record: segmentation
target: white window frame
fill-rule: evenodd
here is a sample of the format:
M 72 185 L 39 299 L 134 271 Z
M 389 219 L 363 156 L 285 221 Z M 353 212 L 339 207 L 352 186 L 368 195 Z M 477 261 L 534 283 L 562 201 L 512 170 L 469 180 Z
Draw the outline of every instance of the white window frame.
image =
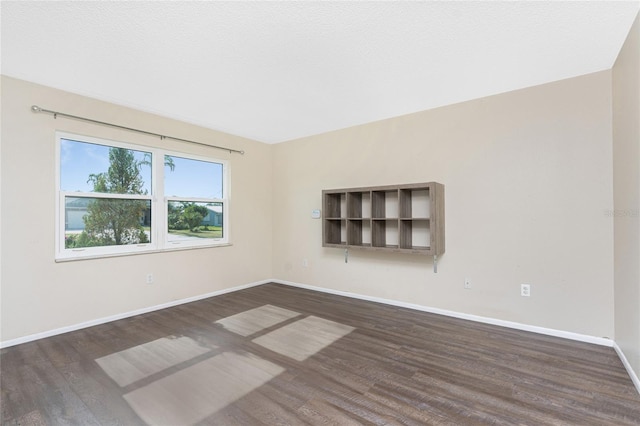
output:
M 63 132 L 56 132 L 56 196 L 55 261 L 60 261 L 130 255 L 186 249 L 225 246 L 230 244 L 229 209 L 230 189 L 229 178 L 230 174 L 228 161 L 215 158 L 118 141 Z M 121 194 L 86 192 L 73 192 L 61 190 L 61 139 L 88 143 L 111 147 L 116 147 L 152 153 L 151 194 Z M 137 199 L 151 202 L 151 226 L 149 243 L 78 248 L 69 249 L 65 248 L 65 197 L 121 199 Z M 165 155 L 220 164 L 223 166 L 222 177 L 222 198 L 177 197 L 164 195 L 164 161 Z M 167 210 L 169 201 L 209 202 L 222 203 L 222 225 L 223 233 L 222 238 L 206 238 L 190 240 L 169 241 Z
M 222 188 L 223 194 L 223 198 L 210 198 L 194 197 L 172 196 L 164 196 L 164 200 L 162 212 L 163 217 L 162 221 L 164 229 L 164 245 L 168 248 L 178 249 L 188 247 L 197 247 L 224 244 L 228 244 L 228 199 L 229 187 L 227 183 L 228 179 L 228 162 L 198 155 L 187 154 L 180 152 L 163 150 L 163 155 L 158 157 L 158 161 L 162 162 L 162 169 L 164 173 L 164 155 L 186 159 L 217 163 L 223 165 Z M 222 203 L 223 207 L 223 238 L 194 240 L 179 240 L 169 241 L 168 221 L 166 216 L 168 213 L 168 203 L 171 201 L 181 201 L 201 203 Z M 161 183 L 164 184 L 164 175 Z

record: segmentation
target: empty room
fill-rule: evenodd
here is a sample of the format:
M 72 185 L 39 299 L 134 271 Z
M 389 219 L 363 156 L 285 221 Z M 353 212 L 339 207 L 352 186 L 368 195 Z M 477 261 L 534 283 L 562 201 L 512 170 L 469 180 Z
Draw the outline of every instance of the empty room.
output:
M 0 424 L 17 425 L 640 425 L 640 1 L 307 1 L 117 1 L 1 1 L 0 286 Z

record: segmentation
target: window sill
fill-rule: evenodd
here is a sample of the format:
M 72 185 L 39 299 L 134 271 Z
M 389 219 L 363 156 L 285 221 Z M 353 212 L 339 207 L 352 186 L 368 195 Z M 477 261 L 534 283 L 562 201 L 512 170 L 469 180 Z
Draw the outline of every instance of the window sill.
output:
M 55 262 L 58 263 L 78 261 L 99 259 L 117 257 L 135 256 L 151 254 L 163 253 L 179 251 L 207 249 L 232 246 L 232 243 L 222 243 L 222 244 L 181 247 L 171 247 L 160 249 L 153 249 L 141 251 L 116 253 L 100 254 L 82 256 L 72 257 L 65 257 L 55 258 Z

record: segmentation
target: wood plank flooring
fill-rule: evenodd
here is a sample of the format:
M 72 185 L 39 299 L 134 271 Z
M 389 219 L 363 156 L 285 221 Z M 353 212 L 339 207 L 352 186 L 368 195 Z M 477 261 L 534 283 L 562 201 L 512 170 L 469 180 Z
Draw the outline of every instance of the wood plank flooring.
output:
M 1 425 L 16 425 L 274 425 L 640 425 L 640 397 L 613 349 L 604 347 L 295 288 L 276 284 L 268 284 L 0 350 Z

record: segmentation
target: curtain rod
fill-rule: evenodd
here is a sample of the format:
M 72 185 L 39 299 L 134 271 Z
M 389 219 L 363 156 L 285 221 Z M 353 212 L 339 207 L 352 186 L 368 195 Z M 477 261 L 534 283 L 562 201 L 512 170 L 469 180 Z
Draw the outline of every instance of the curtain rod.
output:
M 143 130 L 128 127 L 106 122 L 96 120 L 55 111 L 45 109 L 33 104 L 31 108 L 32 112 L 37 113 L 45 113 L 53 115 L 54 119 L 59 116 L 97 124 L 116 128 L 131 131 L 148 135 L 160 137 L 160 139 L 169 139 L 208 147 L 227 151 L 231 153 L 237 153 L 244 155 L 245 151 L 228 148 L 194 141 L 160 134 Z

